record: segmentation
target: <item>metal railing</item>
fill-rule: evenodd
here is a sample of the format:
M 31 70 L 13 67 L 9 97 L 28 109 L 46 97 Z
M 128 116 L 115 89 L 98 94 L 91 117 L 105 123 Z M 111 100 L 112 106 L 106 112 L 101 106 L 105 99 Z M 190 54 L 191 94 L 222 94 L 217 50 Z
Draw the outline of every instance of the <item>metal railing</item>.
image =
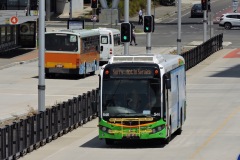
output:
M 97 117 L 98 113 L 97 109 L 90 104 L 94 101 L 98 104 L 99 100 L 99 89 L 88 91 L 88 92 L 80 96 L 70 99 L 66 102 L 61 103 L 54 106 L 46 109 L 46 111 L 37 114 L 33 116 L 30 116 L 25 119 L 22 119 L 10 125 L 5 126 L 4 128 L 0 128 L 0 159 L 15 159 L 28 153 L 38 148 L 67 133 L 91 120 L 93 118 Z M 199 63 L 215 52 L 223 48 L 222 44 L 223 40 L 223 33 L 210 39 L 201 45 L 186 52 L 181 54 L 185 58 L 186 66 L 186 71 Z
M 219 34 L 198 46 L 192 49 L 181 54 L 181 56 L 183 56 L 185 60 L 185 69 L 187 70 L 195 66 L 199 63 L 201 62 L 208 57 L 217 51 L 223 48 L 223 44 L 222 46 L 223 40 L 223 34 Z
M 13 122 L 11 125 L 7 125 L 3 128 L 0 129 L 0 159 L 16 159 L 44 145 L 61 136 L 86 123 L 96 117 L 98 113 L 96 108 L 94 108 L 90 103 L 94 101 L 98 102 L 99 90 L 98 89 L 87 92 L 87 93 L 64 102 L 47 109 L 43 112 L 41 112 L 33 116 L 30 116 L 25 119 L 21 119 L 17 122 Z

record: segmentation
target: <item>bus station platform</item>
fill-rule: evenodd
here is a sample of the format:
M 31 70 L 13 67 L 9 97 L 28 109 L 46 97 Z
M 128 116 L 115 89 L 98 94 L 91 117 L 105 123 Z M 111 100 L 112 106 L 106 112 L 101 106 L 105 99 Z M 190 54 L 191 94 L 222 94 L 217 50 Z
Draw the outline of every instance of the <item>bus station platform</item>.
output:
M 0 114 L 0 121 L 11 118 L 13 115 L 24 114 L 27 112 L 27 106 L 33 107 L 36 111 L 38 102 L 37 98 L 38 64 L 38 50 L 33 50 L 25 54 L 12 58 L 8 59 L 9 64 L 4 64 L 2 58 L 0 58 L 0 74 L 5 76 L 0 78 L 0 84 L 2 87 L 0 94 L 2 101 L 0 101 L 0 108 L 2 112 Z M 93 76 L 89 76 L 83 79 L 79 79 L 79 81 L 75 81 L 71 80 L 71 84 L 67 85 L 69 83 L 69 79 L 46 79 L 47 89 L 55 89 L 51 91 L 47 91 L 46 102 L 46 106 L 51 106 L 59 102 L 67 100 L 72 98 L 75 96 L 80 95 L 98 87 L 98 72 Z M 220 59 L 224 58 L 229 60 L 234 59 L 239 58 L 240 49 L 222 49 L 211 56 L 201 63 L 206 65 L 215 62 L 216 58 Z M 170 52 L 176 48 L 162 48 L 158 53 L 165 53 Z M 188 71 L 187 74 L 194 70 L 194 72 L 198 72 L 196 68 L 194 67 Z M 65 89 L 63 89 L 65 85 L 69 86 Z M 133 48 L 139 49 L 142 47 L 134 47 Z M 62 87 L 56 87 L 61 84 Z M 6 87 L 10 85 L 12 87 Z M 15 81 L 17 82 L 10 82 Z

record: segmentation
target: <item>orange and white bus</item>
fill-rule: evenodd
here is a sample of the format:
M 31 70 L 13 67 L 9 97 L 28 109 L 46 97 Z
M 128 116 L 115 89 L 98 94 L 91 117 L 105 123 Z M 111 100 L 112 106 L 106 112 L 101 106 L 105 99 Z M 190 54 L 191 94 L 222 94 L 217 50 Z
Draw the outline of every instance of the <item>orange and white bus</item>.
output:
M 45 73 L 46 77 L 54 76 L 57 74 L 66 74 L 81 75 L 85 76 L 88 72 L 92 75 L 96 73 L 94 72 L 99 69 L 99 64 L 100 54 L 99 50 L 100 46 L 99 39 L 100 36 L 99 31 L 93 30 L 60 30 L 58 31 L 46 32 L 45 35 Z

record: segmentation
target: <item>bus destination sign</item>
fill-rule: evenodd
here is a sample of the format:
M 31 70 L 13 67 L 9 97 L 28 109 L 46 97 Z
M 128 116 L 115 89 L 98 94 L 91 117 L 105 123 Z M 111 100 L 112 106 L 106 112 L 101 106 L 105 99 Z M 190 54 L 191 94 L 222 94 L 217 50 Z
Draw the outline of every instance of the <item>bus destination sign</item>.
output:
M 112 68 L 110 73 L 111 77 L 153 77 L 154 73 L 153 72 L 153 68 L 149 68 L 143 67 L 145 68 L 141 67 L 133 68 L 121 67 L 123 68 Z

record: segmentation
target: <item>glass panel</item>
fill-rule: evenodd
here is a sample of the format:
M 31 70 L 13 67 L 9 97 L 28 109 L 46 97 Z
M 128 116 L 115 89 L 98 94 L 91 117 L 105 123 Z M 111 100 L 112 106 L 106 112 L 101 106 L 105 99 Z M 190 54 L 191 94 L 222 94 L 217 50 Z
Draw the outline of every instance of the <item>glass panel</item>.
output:
M 5 31 L 6 31 L 5 28 L 7 27 L 1 27 L 1 42 L 2 44 L 6 42 L 6 38 Z
M 160 85 L 158 81 L 153 79 L 147 80 L 121 80 L 112 79 L 108 80 L 104 80 L 103 84 L 102 103 L 103 111 L 103 115 L 109 115 L 107 116 L 112 117 L 141 116 L 139 117 L 146 116 L 160 116 Z
M 66 34 L 47 34 L 45 35 L 46 43 L 46 50 L 57 51 L 74 51 L 74 52 L 78 51 L 78 40 L 76 35 Z
M 108 36 L 101 36 L 101 44 L 108 44 Z

